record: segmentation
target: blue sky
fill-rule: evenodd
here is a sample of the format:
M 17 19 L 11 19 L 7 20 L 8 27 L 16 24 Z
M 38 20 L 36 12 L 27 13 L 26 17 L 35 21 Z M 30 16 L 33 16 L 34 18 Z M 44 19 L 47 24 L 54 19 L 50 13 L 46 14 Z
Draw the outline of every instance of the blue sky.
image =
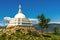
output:
M 51 18 L 51 21 L 54 22 L 60 22 L 60 0 L 0 0 L 0 20 L 4 20 L 2 19 L 6 16 L 10 17 L 14 17 L 15 15 L 16 13 L 17 15 L 19 3 L 20 4 L 22 5 L 22 11 L 26 16 L 28 18 L 38 18 L 36 17 L 42 13 L 44 13 L 47 18 Z

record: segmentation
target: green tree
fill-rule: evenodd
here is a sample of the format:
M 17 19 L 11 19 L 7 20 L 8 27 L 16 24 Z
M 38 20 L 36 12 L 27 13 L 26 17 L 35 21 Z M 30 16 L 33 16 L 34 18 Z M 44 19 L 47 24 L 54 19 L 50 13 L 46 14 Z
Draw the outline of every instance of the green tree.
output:
M 54 34 L 58 34 L 59 30 L 58 27 L 54 27 L 53 31 L 54 29 Z
M 44 14 L 42 14 L 38 16 L 39 23 L 38 24 L 41 29 L 42 33 L 43 31 L 43 29 L 46 28 L 47 29 L 48 28 L 48 24 L 50 21 L 50 19 L 49 18 L 45 18 Z
M 42 33 L 43 31 L 44 25 L 45 21 L 44 23 L 45 19 L 45 18 L 44 14 L 40 14 L 42 15 L 38 16 L 39 24 L 38 24 L 41 29 Z
M 50 22 L 50 18 L 47 18 L 45 21 L 45 27 L 47 32 L 48 32 L 49 22 Z

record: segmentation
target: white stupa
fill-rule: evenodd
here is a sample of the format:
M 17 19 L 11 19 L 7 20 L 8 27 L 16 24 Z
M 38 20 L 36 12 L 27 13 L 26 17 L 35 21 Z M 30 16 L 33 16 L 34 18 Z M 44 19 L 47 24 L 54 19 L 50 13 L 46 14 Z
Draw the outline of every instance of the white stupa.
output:
M 21 9 L 21 5 L 19 5 L 19 8 L 18 13 L 14 16 L 15 17 L 11 19 L 8 25 L 9 26 L 18 26 L 16 25 L 23 26 L 32 26 L 32 23 L 29 19 L 28 20 L 22 12 Z

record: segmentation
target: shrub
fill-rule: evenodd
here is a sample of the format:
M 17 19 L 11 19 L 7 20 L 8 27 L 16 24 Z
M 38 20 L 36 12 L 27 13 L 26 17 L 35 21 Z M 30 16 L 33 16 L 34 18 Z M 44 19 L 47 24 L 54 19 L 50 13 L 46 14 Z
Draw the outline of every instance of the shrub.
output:
M 59 30 L 58 27 L 54 27 L 54 34 L 58 34 Z

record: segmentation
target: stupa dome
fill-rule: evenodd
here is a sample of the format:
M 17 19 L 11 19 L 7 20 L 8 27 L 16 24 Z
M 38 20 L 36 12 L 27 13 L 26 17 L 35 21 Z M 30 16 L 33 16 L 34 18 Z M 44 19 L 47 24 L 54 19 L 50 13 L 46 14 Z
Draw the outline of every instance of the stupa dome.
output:
M 14 18 L 25 18 L 25 15 L 21 13 L 17 13 L 19 14 L 16 14 Z
M 14 18 L 25 18 L 25 16 L 21 11 L 21 5 L 19 5 L 19 10 L 17 14 L 16 14 Z

